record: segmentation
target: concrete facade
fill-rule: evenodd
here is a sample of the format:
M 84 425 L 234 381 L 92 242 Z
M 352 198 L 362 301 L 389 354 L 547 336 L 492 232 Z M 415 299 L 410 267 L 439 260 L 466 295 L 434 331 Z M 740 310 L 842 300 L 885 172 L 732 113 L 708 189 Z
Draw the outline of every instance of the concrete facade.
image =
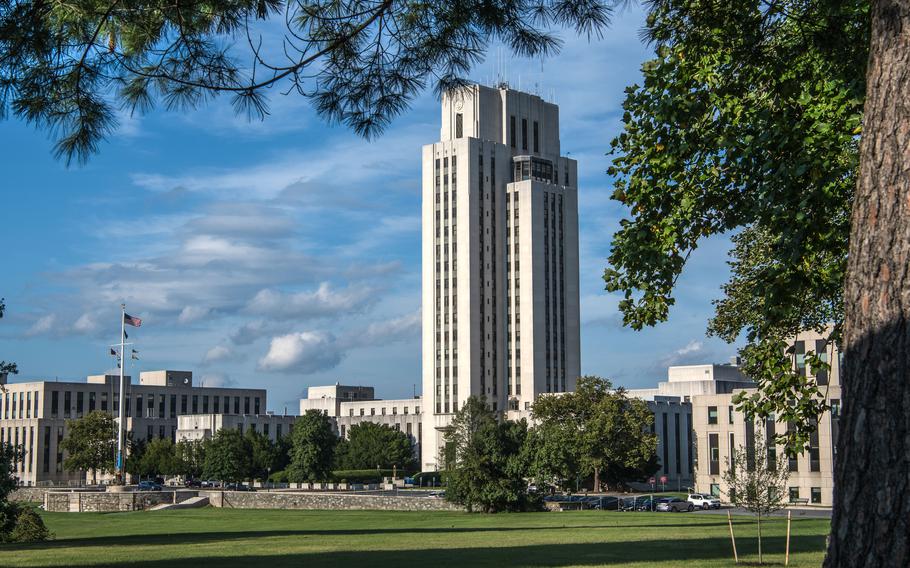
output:
M 180 415 L 177 420 L 176 441 L 186 440 L 190 441 L 211 439 L 218 430 L 225 428 L 238 430 L 242 433 L 252 430 L 265 434 L 270 440 L 274 441 L 290 433 L 297 416 L 267 414 L 251 415 L 213 414 Z
M 110 375 L 89 376 L 86 383 L 41 381 L 3 384 L 0 388 L 0 442 L 20 447 L 23 457 L 16 465 L 15 475 L 21 485 L 54 484 L 82 484 L 86 478 L 85 473 L 66 472 L 63 467 L 65 456 L 60 446 L 67 433 L 67 421 L 79 418 L 94 410 L 110 412 L 116 417 L 119 410 L 119 376 Z M 191 372 L 161 371 L 140 374 L 140 384 L 133 384 L 130 378 L 125 377 L 125 431 L 135 440 L 145 440 L 156 437 L 176 439 L 178 415 L 205 413 L 257 414 L 266 412 L 266 390 L 255 389 L 193 387 Z
M 777 447 L 773 459 L 787 459 L 790 470 L 789 491 L 793 499 L 808 499 L 810 504 L 831 506 L 833 497 L 833 466 L 841 402 L 840 372 L 841 362 L 836 345 L 826 343 L 824 336 L 814 332 L 803 332 L 795 340 L 794 366 L 808 377 L 815 377 L 832 409 L 821 416 L 816 433 L 810 439 L 810 449 L 790 461 L 781 447 Z M 752 420 L 735 410 L 732 399 L 739 391 L 754 392 L 754 388 L 737 390 L 731 393 L 695 396 L 692 400 L 692 411 L 696 451 L 696 491 L 725 497 L 729 494 L 721 476 L 730 467 L 731 450 L 752 445 L 757 432 L 767 440 L 773 433 L 785 433 L 788 425 L 771 419 L 766 421 Z M 823 352 L 832 369 L 827 373 L 817 374 L 805 363 L 805 351 Z
M 310 410 L 317 410 L 332 418 L 336 428 L 336 432 L 340 437 L 347 438 L 351 427 L 364 422 L 383 424 L 391 428 L 405 433 L 410 439 L 414 447 L 415 454 L 419 459 L 422 440 L 422 402 L 420 398 L 382 400 L 375 398 L 374 388 L 370 386 L 349 386 L 337 384 L 329 386 L 316 386 L 307 388 L 307 397 L 300 400 L 300 415 Z
M 577 193 L 577 162 L 560 155 L 558 107 L 536 96 L 508 89 L 473 85 L 443 95 L 440 141 L 423 147 L 422 275 L 423 280 L 422 371 L 424 402 L 422 469 L 436 469 L 443 435 L 454 413 L 472 395 L 484 395 L 494 411 L 529 409 L 538 394 L 572 391 L 580 371 Z

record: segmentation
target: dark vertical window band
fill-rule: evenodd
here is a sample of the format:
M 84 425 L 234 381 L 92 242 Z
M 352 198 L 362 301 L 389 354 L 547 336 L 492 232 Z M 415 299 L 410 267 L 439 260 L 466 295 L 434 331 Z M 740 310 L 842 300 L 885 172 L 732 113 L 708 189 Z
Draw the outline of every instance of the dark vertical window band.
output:
M 662 469 L 664 473 L 669 473 L 669 453 L 668 420 L 667 413 L 662 413 L 663 425 L 662 423 L 663 443 L 663 456 Z
M 510 118 L 510 144 L 512 148 L 516 148 L 516 119 L 513 114 Z
M 528 147 L 528 126 L 527 119 L 523 118 L 522 121 L 522 149 L 527 151 Z
M 537 121 L 533 121 L 533 152 L 539 152 L 539 126 Z
M 694 471 L 692 436 L 692 417 L 691 413 L 686 413 L 687 447 L 688 471 L 691 475 Z
M 815 348 L 816 356 L 820 358 L 822 361 L 830 363 L 827 356 L 827 342 L 824 340 L 815 340 Z M 828 377 L 828 370 L 824 369 L 821 369 L 816 373 L 817 385 L 828 385 L 829 382 Z
M 681 439 L 680 420 L 680 416 L 678 413 L 674 413 L 675 425 L 675 442 L 676 464 L 676 474 L 682 474 L 681 461 Z
M 709 433 L 709 475 L 720 475 L 719 460 L 719 434 L 715 433 Z
M 456 118 L 455 131 L 456 129 L 455 136 L 457 138 L 463 138 L 463 116 L 461 113 L 457 113 Z

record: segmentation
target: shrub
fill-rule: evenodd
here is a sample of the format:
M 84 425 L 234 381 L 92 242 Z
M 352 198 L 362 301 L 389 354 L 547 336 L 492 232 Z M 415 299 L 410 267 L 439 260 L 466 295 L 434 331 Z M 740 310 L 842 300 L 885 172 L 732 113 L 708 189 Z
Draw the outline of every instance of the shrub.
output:
M 336 481 L 344 479 L 351 483 L 377 483 L 381 482 L 383 477 L 392 477 L 394 469 L 365 469 L 363 470 L 336 470 L 332 472 L 332 480 Z M 397 470 L 397 477 L 402 478 L 407 476 L 407 472 L 401 470 Z
M 281 470 L 273 473 L 269 476 L 269 481 L 275 483 L 288 483 L 288 475 L 286 470 Z
M 21 509 L 16 519 L 16 523 L 8 539 L 12 542 L 17 542 L 21 543 L 46 541 L 54 536 L 48 530 L 39 514 L 33 508 L 27 507 Z

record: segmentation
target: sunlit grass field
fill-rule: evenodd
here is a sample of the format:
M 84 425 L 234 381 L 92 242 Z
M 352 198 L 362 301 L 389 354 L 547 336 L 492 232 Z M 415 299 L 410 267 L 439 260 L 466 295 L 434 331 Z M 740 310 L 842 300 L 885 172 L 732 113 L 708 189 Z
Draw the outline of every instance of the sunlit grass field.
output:
M 564 566 L 694 567 L 733 566 L 732 550 L 726 516 L 696 513 L 629 513 L 590 511 L 488 515 L 448 512 L 244 510 L 208 508 L 188 510 L 117 513 L 42 513 L 55 538 L 52 542 L 32 545 L 0 545 L 0 566 L 65 566 L 206 567 L 217 568 L 259 566 L 277 567 L 349 566 Z M 825 539 L 831 523 L 826 519 L 793 520 L 790 566 L 819 566 L 823 559 Z M 762 522 L 765 562 L 783 564 L 785 519 Z M 757 562 L 755 522 L 748 517 L 734 518 L 740 561 Z

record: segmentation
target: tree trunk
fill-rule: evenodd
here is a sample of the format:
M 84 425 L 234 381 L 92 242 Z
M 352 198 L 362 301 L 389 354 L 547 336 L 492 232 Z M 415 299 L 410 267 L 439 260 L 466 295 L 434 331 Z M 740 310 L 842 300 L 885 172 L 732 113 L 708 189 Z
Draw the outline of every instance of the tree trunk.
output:
M 600 480 L 599 469 L 595 468 L 594 472 L 593 491 L 595 492 L 599 492 L 600 490 Z
M 872 4 L 871 41 L 858 183 L 853 208 L 845 298 L 844 368 L 842 373 L 843 403 L 834 475 L 834 507 L 831 535 L 825 567 L 910 566 L 910 423 L 910 169 L 910 11 L 910 2 L 897 0 L 874 0 Z
M 761 522 L 761 515 L 759 514 L 757 515 L 758 537 L 758 559 L 759 564 L 763 564 L 762 549 L 762 545 Z

